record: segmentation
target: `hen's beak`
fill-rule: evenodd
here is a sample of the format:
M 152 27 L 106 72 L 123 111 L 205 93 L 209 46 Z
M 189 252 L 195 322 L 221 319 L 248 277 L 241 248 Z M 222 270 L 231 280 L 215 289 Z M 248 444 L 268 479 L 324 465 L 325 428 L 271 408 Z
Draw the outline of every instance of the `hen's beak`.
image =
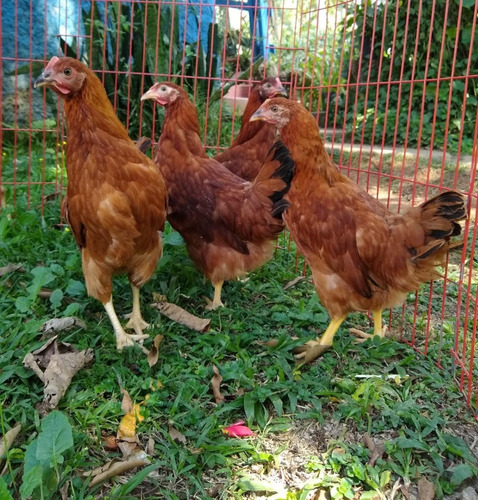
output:
M 155 99 L 156 97 L 155 91 L 151 87 L 146 93 L 142 95 L 141 100 L 142 101 L 150 99 Z
M 249 121 L 251 122 L 254 121 L 268 121 L 266 114 L 267 114 L 267 111 L 262 109 L 262 107 L 260 107 L 251 117 Z
M 37 77 L 37 78 L 34 82 L 34 88 L 50 85 L 54 83 L 54 81 L 52 77 L 52 72 L 49 70 L 45 70 L 41 75 Z
M 50 85 L 54 84 L 55 82 L 54 78 L 52 77 L 53 73 L 53 69 L 56 64 L 59 60 L 59 57 L 53 56 L 48 63 L 46 67 L 40 76 L 35 80 L 34 84 L 34 88 Z
M 272 97 L 283 97 L 288 98 L 288 93 L 286 89 L 281 85 L 278 87 L 277 87 Z

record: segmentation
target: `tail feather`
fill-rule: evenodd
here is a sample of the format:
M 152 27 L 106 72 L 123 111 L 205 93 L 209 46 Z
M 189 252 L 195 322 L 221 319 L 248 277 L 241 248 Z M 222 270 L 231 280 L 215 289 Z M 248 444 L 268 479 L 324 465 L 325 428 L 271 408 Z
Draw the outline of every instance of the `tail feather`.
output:
M 139 138 L 137 142 L 136 143 L 137 148 L 144 154 L 145 154 L 147 150 L 151 147 L 153 141 L 149 138 L 144 136 L 140 138 Z
M 282 197 L 289 191 L 295 171 L 295 163 L 290 154 L 289 150 L 281 141 L 277 141 L 272 147 L 260 171 L 253 184 L 255 189 L 260 191 L 272 201 L 273 205 L 271 213 L 275 218 L 281 218 L 282 214 L 290 204 Z
M 461 234 L 461 227 L 458 222 L 467 218 L 467 213 L 465 199 L 463 195 L 455 191 L 448 191 L 440 194 L 418 206 L 419 221 L 425 233 L 425 244 L 416 250 L 416 254 L 413 258 L 417 261 L 423 261 L 433 256 L 439 257 L 457 244 L 449 240 L 453 237 Z

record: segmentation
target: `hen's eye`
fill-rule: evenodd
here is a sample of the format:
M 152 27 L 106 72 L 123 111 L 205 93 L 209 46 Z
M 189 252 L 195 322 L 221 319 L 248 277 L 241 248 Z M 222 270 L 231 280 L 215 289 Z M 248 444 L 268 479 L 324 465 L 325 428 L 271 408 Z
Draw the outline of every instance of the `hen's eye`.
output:
M 266 83 L 265 86 L 265 88 L 270 88 L 271 86 L 271 84 L 270 83 Z
M 63 71 L 63 72 L 65 76 L 69 76 L 73 73 L 72 72 L 71 68 L 65 68 Z
M 271 107 L 270 110 L 274 113 L 278 112 L 279 109 L 278 106 L 275 105 Z
M 167 87 L 164 85 L 160 87 L 160 91 L 162 92 L 166 92 L 167 91 Z

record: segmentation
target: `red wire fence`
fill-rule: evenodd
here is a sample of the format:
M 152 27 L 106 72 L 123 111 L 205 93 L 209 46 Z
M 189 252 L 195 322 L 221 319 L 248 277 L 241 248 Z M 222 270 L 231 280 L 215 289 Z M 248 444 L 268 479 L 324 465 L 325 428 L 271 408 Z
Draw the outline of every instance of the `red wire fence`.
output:
M 0 192 L 2 206 L 13 205 L 19 209 L 44 208 L 51 198 L 62 198 L 65 185 L 64 145 L 66 130 L 62 113 L 53 94 L 33 90 L 32 82 L 53 55 L 67 54 L 85 61 L 100 77 L 117 112 L 133 139 L 146 135 L 158 139 L 160 118 L 151 106 L 143 106 L 139 99 L 154 81 L 172 80 L 186 87 L 199 107 L 204 144 L 212 153 L 229 145 L 239 128 L 241 98 L 235 88 L 249 85 L 267 75 L 278 74 L 294 99 L 300 99 L 316 117 L 328 150 L 343 172 L 396 212 L 447 189 L 457 189 L 467 196 L 470 217 L 465 224 L 462 249 L 451 254 L 443 279 L 424 287 L 401 308 L 388 315 L 388 326 L 421 354 L 432 356 L 438 365 L 452 371 L 469 405 L 478 407 L 478 361 L 476 353 L 478 258 L 475 252 L 477 233 L 476 171 L 478 160 L 478 0 L 384 0 L 372 1 L 294 0 L 203 0 L 185 1 L 121 0 L 65 1 L 51 0 L 1 0 L 0 46 L 2 57 Z

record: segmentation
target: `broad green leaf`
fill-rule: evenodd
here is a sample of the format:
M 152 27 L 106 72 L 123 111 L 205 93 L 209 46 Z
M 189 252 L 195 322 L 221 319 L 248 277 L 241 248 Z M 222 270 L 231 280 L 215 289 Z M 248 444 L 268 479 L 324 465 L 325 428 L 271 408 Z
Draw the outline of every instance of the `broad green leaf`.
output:
M 278 487 L 268 481 L 264 481 L 247 478 L 243 478 L 238 481 L 237 485 L 242 491 L 246 492 L 278 492 Z
M 0 476 L 0 499 L 3 500 L 13 500 L 13 498 L 9 492 L 6 484 L 4 480 Z
M 455 466 L 448 469 L 448 472 L 452 472 L 452 475 L 450 479 L 450 483 L 455 486 L 457 486 L 467 479 L 473 476 L 473 470 L 471 466 L 467 464 L 460 464 Z
M 85 286 L 83 282 L 76 280 L 71 279 L 73 280 L 70 280 L 66 288 L 65 293 L 69 295 L 76 296 L 80 296 L 85 294 Z
M 185 243 L 182 237 L 178 232 L 174 231 L 171 232 L 163 236 L 163 241 L 164 245 L 179 246 Z
M 21 296 L 16 299 L 15 304 L 16 309 L 21 313 L 25 313 L 29 311 L 33 300 L 34 299 L 30 296 Z
M 55 309 L 60 308 L 63 297 L 63 291 L 60 289 L 55 289 L 52 293 L 49 298 L 50 302 Z
M 63 317 L 67 317 L 75 315 L 79 310 L 80 308 L 80 304 L 76 302 L 69 304 L 63 313 Z
M 61 454 L 73 446 L 73 440 L 71 426 L 66 416 L 59 411 L 53 411 L 43 419 L 41 426 L 41 431 L 38 438 L 38 442 L 36 454 L 36 458 L 40 461 L 48 461 L 48 463 L 61 463 L 62 459 Z
M 390 482 L 391 476 L 391 471 L 389 470 L 384 470 L 380 475 L 380 488 L 384 489 L 388 484 Z
M 282 401 L 278 395 L 276 394 L 271 394 L 269 397 L 270 401 L 271 401 L 278 416 L 282 416 L 283 412 L 283 405 Z
M 254 419 L 255 409 L 255 400 L 250 392 L 249 392 L 245 394 L 244 399 L 244 409 L 247 421 L 250 422 Z
M 370 491 L 367 491 L 363 492 L 360 496 L 360 500 L 366 500 L 379 499 L 381 498 L 379 493 L 376 491 L 372 491 L 374 490 Z
M 424 444 L 416 439 L 414 439 L 401 437 L 399 438 L 398 438 L 394 441 L 396 445 L 400 448 L 409 449 L 416 449 L 424 451 L 428 451 L 429 447 Z
M 24 471 L 22 480 L 22 484 L 20 488 L 21 498 L 24 499 L 32 495 L 34 490 L 41 485 L 42 481 L 43 469 L 41 465 L 36 465 L 36 466 L 28 470 L 28 472 Z

